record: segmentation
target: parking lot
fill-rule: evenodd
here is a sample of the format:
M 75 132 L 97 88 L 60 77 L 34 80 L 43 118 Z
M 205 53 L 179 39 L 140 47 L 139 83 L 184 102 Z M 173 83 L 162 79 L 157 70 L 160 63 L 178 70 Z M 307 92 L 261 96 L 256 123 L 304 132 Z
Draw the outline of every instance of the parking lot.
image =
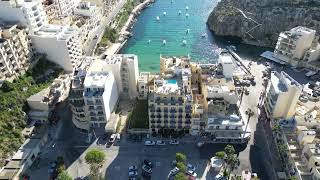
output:
M 175 152 L 181 152 L 187 155 L 188 163 L 192 164 L 196 167 L 196 171 L 199 179 L 203 174 L 203 172 L 207 164 L 208 159 L 204 159 L 200 158 L 200 154 L 199 150 L 194 143 L 181 143 L 178 145 L 169 145 L 166 141 L 166 145 L 158 146 L 160 145 L 149 146 L 145 146 L 143 142 L 129 142 L 123 143 L 121 142 L 119 147 L 117 144 L 109 148 L 106 148 L 107 153 L 114 154 L 115 156 L 112 162 L 108 163 L 107 161 L 106 173 L 107 179 L 128 179 L 128 167 L 132 165 L 138 166 L 138 173 L 141 178 L 141 168 L 144 160 L 146 159 L 150 160 L 153 164 L 152 173 L 151 179 L 157 180 L 161 180 L 166 179 L 171 169 L 173 169 L 172 162 L 175 158 Z

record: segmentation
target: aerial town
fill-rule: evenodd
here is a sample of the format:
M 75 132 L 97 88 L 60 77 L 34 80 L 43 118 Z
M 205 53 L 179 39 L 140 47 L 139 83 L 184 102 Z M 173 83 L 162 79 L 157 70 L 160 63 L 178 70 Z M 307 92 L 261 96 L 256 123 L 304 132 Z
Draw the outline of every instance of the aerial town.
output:
M 265 0 L 220 0 L 0 0 L 0 180 L 205 180 L 320 180 L 320 22 L 319 18 L 320 2 L 307 0 L 297 2 Z M 268 23 L 278 14 L 279 22 L 272 28 Z M 285 18 L 288 22 L 280 24 Z M 264 8 L 270 9 L 268 14 Z

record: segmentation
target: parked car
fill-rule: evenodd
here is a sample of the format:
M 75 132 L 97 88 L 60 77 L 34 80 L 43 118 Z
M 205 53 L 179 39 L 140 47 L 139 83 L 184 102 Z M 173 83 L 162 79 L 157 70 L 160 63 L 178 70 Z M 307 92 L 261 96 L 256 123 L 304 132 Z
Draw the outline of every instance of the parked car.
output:
M 138 175 L 137 171 L 129 171 L 128 174 L 129 178 L 137 177 Z
M 120 133 L 117 133 L 116 136 L 117 141 L 120 141 L 121 137 Z
M 142 167 L 142 169 L 143 171 L 148 173 L 151 174 L 152 172 L 152 168 L 149 166 L 144 164 Z
M 218 174 L 213 178 L 216 180 L 220 180 L 224 177 L 223 176 L 222 174 Z
M 151 161 L 146 159 L 144 161 L 144 165 L 146 165 L 152 168 L 153 166 Z
M 179 141 L 175 140 L 170 140 L 169 144 L 174 145 L 178 145 L 179 143 Z
M 116 134 L 112 134 L 110 137 L 108 142 L 110 143 L 108 144 L 113 144 L 116 138 Z
M 145 141 L 144 145 L 148 146 L 152 146 L 156 144 L 155 141 L 152 141 L 149 140 Z
M 308 101 L 308 97 L 304 95 L 301 95 L 299 98 L 299 100 L 303 102 L 307 102 Z
M 176 167 L 170 171 L 170 175 L 173 176 L 174 176 L 180 171 L 178 167 Z
M 137 178 L 129 178 L 129 180 L 137 180 Z
M 190 170 L 195 171 L 196 169 L 192 164 L 188 163 L 187 166 L 187 170 Z
M 197 173 L 196 172 L 192 170 L 189 170 L 185 173 L 188 173 L 186 174 L 193 177 L 197 177 Z
M 156 143 L 158 145 L 165 145 L 165 142 L 162 140 L 157 140 Z
M 137 166 L 133 165 L 131 166 L 129 166 L 128 169 L 130 171 L 137 171 L 138 167 L 137 169 Z

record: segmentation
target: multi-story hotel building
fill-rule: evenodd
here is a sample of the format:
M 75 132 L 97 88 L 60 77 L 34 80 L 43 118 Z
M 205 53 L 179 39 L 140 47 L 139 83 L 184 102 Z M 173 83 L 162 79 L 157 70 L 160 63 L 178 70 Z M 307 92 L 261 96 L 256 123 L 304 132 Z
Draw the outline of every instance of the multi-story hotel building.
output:
M 149 127 L 152 132 L 158 132 L 160 128 L 165 128 L 179 130 L 184 130 L 188 133 L 191 127 L 192 109 L 191 77 L 190 59 L 186 57 L 177 58 L 173 57 L 165 58 L 167 57 L 160 57 L 160 75 L 155 77 L 153 80 L 153 84 L 149 87 L 151 91 L 148 98 L 149 114 Z
M 28 27 L 30 31 L 34 32 L 40 30 L 42 27 L 47 25 L 48 23 L 46 14 L 41 1 L 37 0 L 33 1 L 15 0 L 1 0 L 0 3 L 0 17 L 5 21 L 15 21 L 19 22 Z
M 89 118 L 91 127 L 105 127 L 110 117 L 111 113 L 114 109 L 118 101 L 119 96 L 118 91 L 117 84 L 113 75 L 111 71 L 104 70 L 103 64 L 106 62 L 99 60 L 97 60 L 92 63 L 86 76 L 84 82 L 84 94 L 83 92 L 85 106 L 85 110 L 87 118 Z
M 141 98 L 148 97 L 149 128 L 150 132 L 157 132 L 161 129 L 183 130 L 192 135 L 205 135 L 210 137 L 213 142 L 223 142 L 242 143 L 247 142 L 250 138 L 250 129 L 246 126 L 246 122 L 243 118 L 243 112 L 240 112 L 238 104 L 239 97 L 236 92 L 232 77 L 233 75 L 234 64 L 233 59 L 225 56 L 216 64 L 203 64 L 191 63 L 189 57 L 160 57 L 160 74 L 151 76 L 147 73 L 141 74 L 138 83 L 139 94 Z
M 72 72 L 74 67 L 79 63 L 83 56 L 82 52 L 82 48 L 78 37 L 79 33 L 78 29 L 68 26 L 59 26 L 51 25 L 43 28 L 39 31 L 35 32 L 31 37 L 34 47 L 38 52 L 46 54 L 48 59 L 49 60 L 61 66 L 64 70 L 68 72 Z
M 320 45 L 318 41 L 318 37 L 316 35 L 316 31 L 305 27 L 298 26 L 288 31 L 282 32 L 280 33 L 277 44 L 274 51 L 274 57 L 294 66 L 300 66 L 307 67 L 309 62 L 315 63 L 312 61 L 319 61 L 320 55 Z
M 296 106 L 300 95 L 302 91 L 302 86 L 296 81 L 294 79 L 284 72 L 279 73 L 277 72 L 271 72 L 271 78 L 270 83 L 271 81 L 269 88 L 268 88 L 264 106 L 268 117 L 271 119 L 288 119 L 292 118 L 295 114 Z
M 107 56 L 101 59 L 107 63 L 103 64 L 105 69 L 112 72 L 116 80 L 118 88 L 120 94 L 125 95 L 122 97 L 128 97 L 131 99 L 136 98 L 138 95 L 137 87 L 137 83 L 139 76 L 138 62 L 138 58 L 136 55 L 130 54 L 114 54 L 116 55 L 108 56 Z
M 16 77 L 23 74 L 29 67 L 32 59 L 33 53 L 32 54 L 31 44 L 30 40 L 28 36 L 28 31 L 26 28 L 19 26 L 15 24 L 5 23 L 4 25 L 0 25 L 0 81 L 7 80 L 12 80 Z
M 80 39 L 82 44 L 84 45 L 88 45 L 92 39 L 93 39 L 96 34 L 96 29 L 99 25 L 103 14 L 103 9 L 100 7 L 96 5 L 89 2 L 80 2 L 76 8 L 74 10 L 74 14 L 73 19 L 76 19 L 72 22 L 79 28 L 80 32 Z

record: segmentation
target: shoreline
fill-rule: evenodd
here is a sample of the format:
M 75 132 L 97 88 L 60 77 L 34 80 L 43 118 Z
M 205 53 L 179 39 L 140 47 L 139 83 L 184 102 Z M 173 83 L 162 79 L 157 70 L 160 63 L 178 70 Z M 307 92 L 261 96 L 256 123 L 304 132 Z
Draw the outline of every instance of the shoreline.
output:
M 128 39 L 132 36 L 132 33 L 130 31 L 133 25 L 136 21 L 136 17 L 141 13 L 141 11 L 148 7 L 153 3 L 156 1 L 154 0 L 146 0 L 142 3 L 141 3 L 134 7 L 134 8 L 130 14 L 124 26 L 121 28 L 117 42 L 113 43 L 112 44 L 112 45 L 105 49 L 105 51 L 99 55 L 105 55 L 110 56 L 108 55 L 118 54 L 118 53 L 126 43 Z

